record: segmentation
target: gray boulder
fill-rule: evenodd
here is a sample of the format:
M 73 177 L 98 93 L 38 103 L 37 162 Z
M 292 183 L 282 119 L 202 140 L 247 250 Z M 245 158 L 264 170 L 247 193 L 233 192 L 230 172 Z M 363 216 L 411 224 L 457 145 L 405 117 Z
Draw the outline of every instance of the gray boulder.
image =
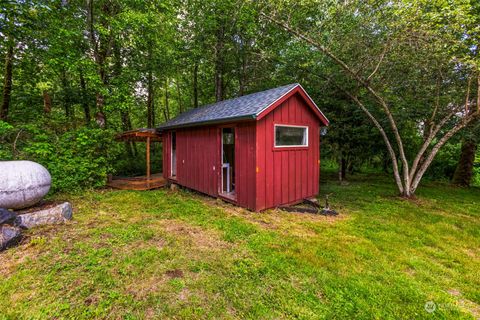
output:
M 28 207 L 33 205 L 40 201 L 49 191 L 51 184 L 51 177 L 47 169 L 40 164 L 30 161 L 0 161 L 0 207 L 10 209 L 19 209 Z
M 37 211 L 20 214 L 18 214 L 15 220 L 15 225 L 22 228 L 29 229 L 36 226 L 50 224 L 60 224 L 72 219 L 72 206 L 68 201 L 53 207 Z
M 12 224 L 16 217 L 16 214 L 6 209 L 2 208 L 0 208 L 0 225 L 5 223 L 6 224 Z
M 22 237 L 20 228 L 6 225 L 2 225 L 1 227 L 0 225 L 0 251 L 2 251 L 10 247 L 15 245 L 20 241 Z

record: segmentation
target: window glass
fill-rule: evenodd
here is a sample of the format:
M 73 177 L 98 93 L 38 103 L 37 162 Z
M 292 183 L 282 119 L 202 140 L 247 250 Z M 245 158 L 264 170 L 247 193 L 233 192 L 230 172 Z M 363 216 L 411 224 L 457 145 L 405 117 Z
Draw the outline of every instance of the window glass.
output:
M 222 130 L 223 136 L 222 134 L 223 144 L 229 145 L 233 145 L 234 143 L 234 132 L 233 128 L 223 128 Z
M 303 127 L 287 126 L 275 125 L 275 146 L 307 146 L 308 144 L 307 142 L 308 138 L 307 131 L 307 127 Z

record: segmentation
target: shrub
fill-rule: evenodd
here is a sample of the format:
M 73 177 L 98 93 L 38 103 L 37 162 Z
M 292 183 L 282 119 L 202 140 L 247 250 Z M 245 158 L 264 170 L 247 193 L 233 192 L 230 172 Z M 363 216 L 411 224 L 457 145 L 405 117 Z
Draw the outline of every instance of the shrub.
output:
M 480 150 L 478 150 L 476 156 L 474 167 L 474 174 L 473 181 L 473 185 L 478 186 L 480 187 Z
M 112 164 L 115 164 L 121 150 L 120 144 L 115 143 L 113 137 L 115 132 L 108 130 L 85 127 L 58 132 L 44 124 L 43 126 L 31 125 L 24 125 L 16 128 L 0 123 L 0 135 L 2 142 L 0 149 L 0 157 L 4 160 L 22 159 L 35 161 L 45 166 L 52 176 L 52 191 L 76 191 L 87 188 L 104 186 L 107 174 L 115 172 Z
M 426 176 L 431 179 L 438 180 L 451 181 L 457 165 L 459 158 L 461 146 L 461 143 L 450 144 L 446 144 L 440 151 L 437 155 L 435 159 L 426 173 Z
M 113 133 L 99 128 L 84 128 L 68 131 L 54 139 L 46 135 L 39 135 L 23 150 L 28 154 L 30 158 L 46 166 L 53 178 L 52 189 L 55 191 L 59 190 L 72 191 L 83 189 L 83 188 L 104 186 L 106 180 L 107 174 L 113 172 L 113 168 L 112 164 L 118 155 L 118 149 L 113 141 Z
M 10 160 L 12 157 L 12 151 L 7 144 L 3 142 L 5 139 L 5 137 L 9 136 L 13 131 L 14 127 L 7 123 L 3 121 L 0 121 L 0 160 Z

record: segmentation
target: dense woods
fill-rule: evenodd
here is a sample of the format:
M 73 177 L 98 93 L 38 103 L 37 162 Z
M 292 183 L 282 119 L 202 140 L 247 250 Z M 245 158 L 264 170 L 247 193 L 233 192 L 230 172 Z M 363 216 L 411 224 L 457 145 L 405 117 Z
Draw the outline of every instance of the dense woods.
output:
M 31 159 L 43 164 L 53 173 L 55 190 L 70 190 L 103 185 L 107 174 L 129 174 L 142 173 L 143 144 L 114 142 L 115 133 L 141 127 L 153 127 L 185 111 L 206 104 L 293 82 L 300 82 L 332 122 L 322 143 L 323 163 L 338 169 L 340 181 L 360 170 L 383 171 L 392 176 L 400 194 L 412 197 L 423 178 L 447 180 L 462 187 L 480 183 L 479 120 L 480 108 L 480 59 L 478 55 L 480 39 L 480 5 L 477 1 L 457 0 L 448 2 L 414 1 L 254 1 L 228 0 L 206 1 L 179 0 L 153 1 L 115 0 L 2 1 L 0 16 L 0 54 L 2 58 L 0 116 L 0 160 Z M 153 157 L 155 170 L 161 170 L 160 152 L 157 145 Z

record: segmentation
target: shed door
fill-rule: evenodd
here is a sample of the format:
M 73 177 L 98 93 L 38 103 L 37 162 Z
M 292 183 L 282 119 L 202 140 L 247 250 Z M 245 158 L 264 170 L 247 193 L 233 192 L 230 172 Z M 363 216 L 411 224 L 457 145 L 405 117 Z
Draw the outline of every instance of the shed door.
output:
M 222 178 L 221 191 L 222 195 L 231 198 L 236 198 L 235 187 L 235 128 L 232 127 L 228 128 L 221 128 L 222 140 Z

